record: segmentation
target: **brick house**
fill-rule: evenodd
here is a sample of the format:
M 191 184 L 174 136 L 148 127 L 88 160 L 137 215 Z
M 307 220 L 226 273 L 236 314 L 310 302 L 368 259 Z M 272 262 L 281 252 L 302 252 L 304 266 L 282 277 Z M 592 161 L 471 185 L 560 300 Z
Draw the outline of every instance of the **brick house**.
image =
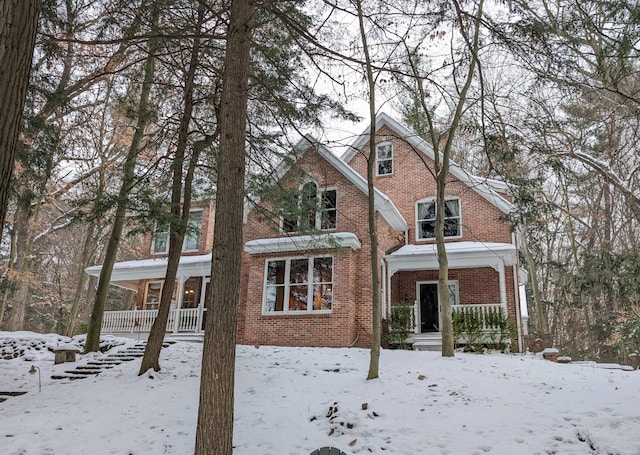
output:
M 279 183 L 303 200 L 321 201 L 314 210 L 290 216 L 265 202 L 259 202 L 257 207 L 246 206 L 241 289 L 238 320 L 238 342 L 242 344 L 334 347 L 355 346 L 368 347 L 371 340 L 371 298 L 370 245 L 367 216 L 366 156 L 369 149 L 369 135 L 367 130 L 349 146 L 341 159 L 309 137 L 300 140 L 295 167 L 304 171 L 304 177 L 283 165 L 277 171 Z M 389 316 L 396 304 L 411 305 L 415 326 L 411 337 L 415 347 L 440 345 L 440 322 L 437 290 L 438 268 L 434 237 L 436 185 L 433 176 L 433 151 L 429 144 L 384 113 L 376 118 L 375 201 L 383 315 Z M 512 350 L 522 351 L 524 329 L 521 303 L 516 237 L 504 219 L 512 207 L 505 183 L 474 177 L 452 163 L 447 187 L 445 231 L 452 309 L 457 313 L 475 312 L 484 322 L 486 314 L 504 314 L 513 330 Z M 199 331 L 203 317 L 202 298 L 185 306 L 180 294 L 190 290 L 203 295 L 209 271 L 196 269 L 209 260 L 210 245 L 201 245 L 205 248 L 193 255 L 189 273 L 186 261 L 177 284 L 177 313 L 192 312 L 191 319 Z M 139 283 L 137 310 L 149 309 L 149 281 Z M 173 331 L 180 331 L 188 326 L 174 314 Z M 281 216 L 264 216 L 278 212 Z

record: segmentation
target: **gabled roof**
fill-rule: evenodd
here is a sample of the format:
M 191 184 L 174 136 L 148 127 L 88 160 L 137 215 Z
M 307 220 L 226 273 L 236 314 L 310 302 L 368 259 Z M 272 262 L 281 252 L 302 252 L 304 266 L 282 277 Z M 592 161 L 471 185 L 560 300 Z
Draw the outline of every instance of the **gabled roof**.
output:
M 451 161 L 449 173 L 453 176 L 464 183 L 504 213 L 507 214 L 513 210 L 513 205 L 499 194 L 496 189 L 500 188 L 506 191 L 509 187 L 504 183 L 496 180 L 486 179 L 470 174 L 455 163 Z M 385 113 L 379 113 L 376 117 L 376 122 L 375 127 L 377 131 L 386 126 L 398 134 L 398 137 L 404 140 L 416 150 L 423 153 L 433 161 L 436 157 L 432 146 L 418 135 Z M 341 158 L 346 163 L 350 162 L 353 157 L 366 145 L 369 140 L 369 126 L 365 131 L 353 141 Z
M 307 135 L 296 144 L 295 149 L 298 153 L 294 154 L 296 162 L 304 152 L 313 147 L 318 154 L 328 162 L 346 178 L 366 195 L 368 194 L 368 190 L 367 181 L 344 161 L 338 157 L 312 137 Z M 392 228 L 403 232 L 407 230 L 408 226 L 406 221 L 389 197 L 374 187 L 374 201 L 375 207 Z M 291 163 L 283 160 L 276 169 L 275 174 L 276 179 L 281 179 L 291 167 Z

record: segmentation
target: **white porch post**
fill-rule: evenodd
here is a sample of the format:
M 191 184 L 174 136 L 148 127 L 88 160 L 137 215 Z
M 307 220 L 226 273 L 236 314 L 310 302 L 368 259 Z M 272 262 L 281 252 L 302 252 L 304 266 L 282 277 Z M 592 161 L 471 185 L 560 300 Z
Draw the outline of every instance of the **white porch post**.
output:
M 500 302 L 503 309 L 506 317 L 507 313 L 507 294 L 506 289 L 505 268 L 503 260 L 499 260 L 497 264 L 497 270 L 499 274 L 500 298 Z
M 202 278 L 200 294 L 198 307 L 196 327 L 196 332 L 200 332 L 203 331 L 202 327 L 204 310 L 205 306 L 206 292 L 208 281 L 207 277 L 203 275 Z
M 177 333 L 179 329 L 180 323 L 180 310 L 182 306 L 183 302 L 184 294 L 184 284 L 186 280 L 184 276 L 177 277 L 176 301 L 176 305 L 174 317 L 174 322 L 173 333 Z

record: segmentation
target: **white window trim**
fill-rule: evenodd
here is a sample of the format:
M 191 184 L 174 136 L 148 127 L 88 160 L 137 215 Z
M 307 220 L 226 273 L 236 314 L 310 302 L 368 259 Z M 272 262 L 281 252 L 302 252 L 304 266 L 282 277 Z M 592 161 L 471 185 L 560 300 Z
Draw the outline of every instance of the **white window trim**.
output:
M 168 254 L 170 238 L 170 232 L 169 228 L 165 231 L 163 231 L 163 235 L 166 232 L 167 239 L 165 251 L 156 251 L 156 248 L 155 248 L 157 236 L 156 234 L 157 230 L 157 223 L 155 223 L 154 228 L 152 240 L 151 251 L 151 255 L 164 255 Z M 195 249 L 185 249 L 186 242 L 187 238 L 186 232 L 184 237 L 183 242 L 182 252 L 196 252 L 200 250 L 200 242 L 202 234 L 202 224 L 204 217 L 204 209 L 197 208 L 195 209 L 191 209 L 189 213 L 190 218 L 192 213 L 201 212 L 200 228 L 199 226 L 200 233 L 198 243 L 198 247 Z
M 435 240 L 435 236 L 433 237 L 423 238 L 419 236 L 420 232 L 420 221 L 418 217 L 419 212 L 418 207 L 419 204 L 436 201 L 436 197 L 427 197 L 419 200 L 415 202 L 415 218 L 415 238 L 417 242 L 422 242 L 431 241 Z M 459 223 L 459 235 L 455 236 L 446 236 L 445 239 L 459 239 L 463 237 L 462 228 L 462 206 L 460 197 L 456 196 L 452 196 L 450 197 L 445 197 L 445 201 L 456 200 L 458 201 L 458 207 L 459 213 L 458 217 Z
M 309 183 L 313 183 L 316 187 L 316 196 L 321 204 L 323 193 L 327 191 L 336 191 L 336 227 L 324 229 L 321 228 L 322 222 L 322 215 L 323 211 L 322 208 L 316 211 L 315 222 L 314 229 L 325 232 L 336 231 L 338 226 L 337 220 L 338 206 L 338 189 L 334 186 L 322 187 L 314 180 L 306 180 L 298 187 L 298 195 L 300 194 L 304 186 Z M 299 218 L 296 222 L 296 229 L 289 231 L 284 231 L 284 217 L 281 216 L 279 220 L 279 229 L 281 234 L 291 234 L 300 232 L 299 227 L 300 223 Z M 299 196 L 298 198 L 298 206 L 299 204 Z
M 377 143 L 375 148 L 376 158 L 375 164 L 376 166 L 376 176 L 390 176 L 394 174 L 395 168 L 395 161 L 394 157 L 395 153 L 393 142 L 388 141 Z M 391 146 L 391 158 L 389 159 L 380 160 L 378 156 L 378 149 L 381 147 L 387 145 Z M 379 161 L 391 161 L 391 173 L 379 174 Z
M 333 292 L 335 284 L 335 257 L 332 255 L 318 255 L 316 256 L 293 256 L 270 258 L 265 260 L 263 276 L 263 288 L 261 304 L 262 308 L 261 312 L 263 316 L 299 315 L 318 314 L 332 314 L 334 302 L 333 296 Z M 302 310 L 290 311 L 288 299 L 290 286 L 289 277 L 290 273 L 291 261 L 298 259 L 306 259 L 310 260 L 318 258 L 332 258 L 332 279 L 331 283 L 332 293 L 331 309 L 314 310 L 313 305 L 307 304 L 307 310 Z M 285 261 L 285 273 L 286 281 L 284 284 L 284 295 L 287 296 L 287 301 L 283 303 L 283 311 L 266 311 L 266 307 L 268 266 L 270 261 Z M 313 284 L 313 270 L 310 265 L 312 261 L 309 261 L 309 272 L 308 276 L 311 281 L 307 281 L 308 293 L 308 302 L 313 302 L 312 294 Z

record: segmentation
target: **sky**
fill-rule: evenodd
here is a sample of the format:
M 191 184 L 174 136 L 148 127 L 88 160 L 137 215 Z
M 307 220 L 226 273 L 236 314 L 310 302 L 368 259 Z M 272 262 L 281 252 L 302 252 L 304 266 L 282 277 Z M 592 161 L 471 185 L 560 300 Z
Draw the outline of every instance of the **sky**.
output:
M 348 454 L 384 454 L 527 455 L 640 454 L 640 372 L 614 366 L 591 363 L 558 364 L 543 359 L 539 354 L 457 353 L 454 358 L 442 358 L 438 352 L 382 350 L 379 379 L 367 381 L 369 350 L 356 348 L 309 348 L 238 346 L 236 365 L 234 455 L 304 455 L 323 446 L 336 446 Z M 53 364 L 54 354 L 47 348 L 62 344 L 81 345 L 83 336 L 70 339 L 57 335 L 41 335 L 28 332 L 0 332 L 0 392 L 27 392 L 0 403 L 0 455 L 85 454 L 193 454 L 197 414 L 202 343 L 179 341 L 161 350 L 161 371 L 137 376 L 140 359 L 121 363 L 95 376 L 79 380 L 54 380 L 50 377 L 126 349 L 138 341 L 111 337 L 104 340 L 114 347 L 105 354 L 78 355 L 76 363 Z M 38 374 L 28 374 L 32 366 L 40 370 L 42 391 L 38 391 Z

